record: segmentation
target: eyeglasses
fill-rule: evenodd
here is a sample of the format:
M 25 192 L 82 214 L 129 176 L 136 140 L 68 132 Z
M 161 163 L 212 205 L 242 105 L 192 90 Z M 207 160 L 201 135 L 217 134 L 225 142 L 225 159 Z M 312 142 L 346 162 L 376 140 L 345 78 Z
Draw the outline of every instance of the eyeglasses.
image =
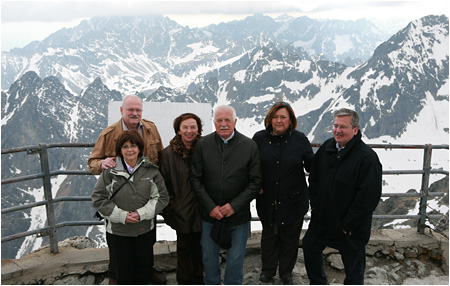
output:
M 129 108 L 131 109 L 126 109 L 126 111 L 131 113 L 135 112 L 138 113 L 142 113 L 142 109 L 135 109 Z
M 333 129 L 337 130 L 338 129 L 344 130 L 350 128 L 354 128 L 352 127 L 343 125 L 339 125 L 335 124 L 333 125 Z
M 290 104 L 286 102 L 278 102 L 276 103 L 272 106 L 276 106 L 280 105 L 284 107 L 288 107 L 291 108 Z
M 138 148 L 138 146 L 134 144 L 130 144 L 132 145 L 125 145 L 121 147 L 123 150 L 134 149 Z

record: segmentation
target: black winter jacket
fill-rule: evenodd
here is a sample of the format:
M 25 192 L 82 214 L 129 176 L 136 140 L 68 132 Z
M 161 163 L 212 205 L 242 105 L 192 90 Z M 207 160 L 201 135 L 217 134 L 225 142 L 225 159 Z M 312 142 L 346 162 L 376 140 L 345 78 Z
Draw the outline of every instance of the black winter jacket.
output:
M 312 209 L 312 217 L 309 228 L 329 246 L 334 247 L 341 247 L 349 244 L 359 248 L 366 245 L 370 237 L 372 214 L 380 200 L 382 189 L 382 166 L 376 153 L 361 140 L 361 134 L 360 131 L 353 137 L 341 151 L 337 151 L 335 138 L 328 139 L 319 149 L 315 155 L 311 172 L 309 178 L 309 196 Z M 343 234 L 343 230 L 347 231 L 347 235 Z
M 171 226 L 175 230 L 181 233 L 201 232 L 200 206 L 197 198 L 191 188 L 189 183 L 190 169 L 188 162 L 182 158 L 181 154 L 175 153 L 169 144 L 164 150 L 160 152 L 159 159 L 159 163 L 160 171 L 164 179 L 170 198 L 169 206 L 162 212 L 164 218 L 167 225 Z
M 251 219 L 250 208 L 250 202 L 256 197 L 261 187 L 261 170 L 259 153 L 255 142 L 249 138 L 241 134 L 235 130 L 235 136 L 225 144 L 218 134 L 214 132 L 200 139 L 196 145 L 191 167 L 191 186 L 197 196 L 202 207 L 201 216 L 203 220 L 213 223 L 215 219 L 210 217 L 209 214 L 217 205 L 222 206 L 229 202 L 236 214 L 226 218 L 228 225 L 233 226 L 239 225 L 247 222 Z
M 262 184 L 263 194 L 257 196 L 256 203 L 258 214 L 263 225 L 278 226 L 288 225 L 303 219 L 309 207 L 308 200 L 307 187 L 304 169 L 310 171 L 314 154 L 310 142 L 304 134 L 296 130 L 292 131 L 280 136 L 272 135 L 272 129 L 270 125 L 266 130 L 262 130 L 256 133 L 253 137 L 259 148 L 261 160 L 263 184 Z

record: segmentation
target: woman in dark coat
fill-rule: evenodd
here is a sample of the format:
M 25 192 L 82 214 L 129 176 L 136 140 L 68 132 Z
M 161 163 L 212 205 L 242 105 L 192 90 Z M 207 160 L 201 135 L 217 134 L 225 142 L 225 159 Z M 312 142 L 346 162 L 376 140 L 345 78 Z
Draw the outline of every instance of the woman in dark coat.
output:
M 260 281 L 265 282 L 271 281 L 279 267 L 279 276 L 284 284 L 293 284 L 292 272 L 297 259 L 300 233 L 302 228 L 304 216 L 308 210 L 308 204 L 307 187 L 304 169 L 309 171 L 314 156 L 310 142 L 304 134 L 296 130 L 297 122 L 294 112 L 290 105 L 284 102 L 279 102 L 272 106 L 265 118 L 265 129 L 256 133 L 253 138 L 259 147 L 261 160 L 263 185 L 260 193 L 256 199 L 257 212 L 263 226 L 261 242 L 261 252 L 262 266 Z
M 170 141 L 170 145 L 160 152 L 159 159 L 160 171 L 164 178 L 170 197 L 170 201 L 168 206 L 162 213 L 165 219 L 165 222 L 175 230 L 177 234 L 177 271 L 176 275 L 178 284 L 189 284 L 194 285 L 203 284 L 203 271 L 202 254 L 200 242 L 202 229 L 200 215 L 200 207 L 197 199 L 190 186 L 189 178 L 191 158 L 197 141 L 201 136 L 202 127 L 200 118 L 196 115 L 191 113 L 185 113 L 174 119 L 174 130 L 176 134 L 174 138 Z

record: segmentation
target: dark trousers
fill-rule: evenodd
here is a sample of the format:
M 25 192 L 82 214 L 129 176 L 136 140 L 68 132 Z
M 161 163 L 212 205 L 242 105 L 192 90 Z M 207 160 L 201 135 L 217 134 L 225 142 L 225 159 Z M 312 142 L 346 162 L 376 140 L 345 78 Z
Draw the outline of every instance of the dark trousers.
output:
M 114 272 L 116 283 L 123 285 L 147 285 L 149 282 L 150 271 L 152 271 L 153 263 L 153 245 L 155 242 L 152 232 L 148 232 L 137 237 L 127 237 L 106 233 L 106 238 L 109 249 L 110 257 L 110 271 Z
M 261 249 L 262 273 L 266 274 L 271 277 L 275 276 L 278 266 L 279 268 L 279 276 L 282 278 L 292 276 L 293 269 L 297 260 L 299 244 L 299 239 L 303 223 L 303 219 L 292 224 L 284 226 L 272 226 L 263 224 L 263 227 L 261 241 Z
M 305 235 L 302 241 L 303 243 L 303 247 L 305 266 L 311 285 L 322 285 L 329 284 L 324 270 L 323 259 L 323 251 L 327 245 L 320 241 L 320 240 L 312 231 L 308 230 Z M 345 276 L 344 284 L 349 285 L 364 285 L 364 276 L 366 261 L 366 257 L 365 246 L 361 247 L 349 247 L 345 243 L 340 247 L 332 246 L 339 251 L 344 265 L 346 277 Z
M 150 235 L 151 235 L 149 243 L 151 243 L 152 247 L 151 254 L 150 260 L 151 258 L 151 263 L 152 267 L 151 272 L 155 271 L 153 267 L 154 265 L 153 245 L 154 245 L 157 240 L 156 233 L 156 228 L 157 230 L 156 223 L 155 221 L 155 227 L 150 231 Z M 114 262 L 115 264 L 114 258 L 111 254 L 111 249 L 109 249 L 109 258 L 110 256 L 109 263 L 109 271 L 108 269 L 109 279 L 112 280 L 117 280 L 115 271 L 114 269 L 116 268 Z
M 204 269 L 202 259 L 202 251 L 200 242 L 201 240 L 201 232 L 181 233 L 177 231 L 177 269 L 176 276 L 178 285 L 196 285 L 203 284 L 203 273 Z

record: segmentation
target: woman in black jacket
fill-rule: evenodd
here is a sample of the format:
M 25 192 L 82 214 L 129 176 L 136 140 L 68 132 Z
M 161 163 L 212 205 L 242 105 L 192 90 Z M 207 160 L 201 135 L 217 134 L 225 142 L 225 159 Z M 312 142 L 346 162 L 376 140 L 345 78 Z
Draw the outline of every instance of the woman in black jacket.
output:
M 260 281 L 265 282 L 270 282 L 279 267 L 279 276 L 284 284 L 293 284 L 292 273 L 298 254 L 299 239 L 304 216 L 308 210 L 308 204 L 307 187 L 304 169 L 310 170 L 314 154 L 310 142 L 304 134 L 296 130 L 297 122 L 294 112 L 290 105 L 284 102 L 279 102 L 271 107 L 265 118 L 265 129 L 256 133 L 253 137 L 259 147 L 262 169 L 262 189 L 256 200 L 257 211 L 263 227 L 261 242 L 261 250 L 262 266 Z

